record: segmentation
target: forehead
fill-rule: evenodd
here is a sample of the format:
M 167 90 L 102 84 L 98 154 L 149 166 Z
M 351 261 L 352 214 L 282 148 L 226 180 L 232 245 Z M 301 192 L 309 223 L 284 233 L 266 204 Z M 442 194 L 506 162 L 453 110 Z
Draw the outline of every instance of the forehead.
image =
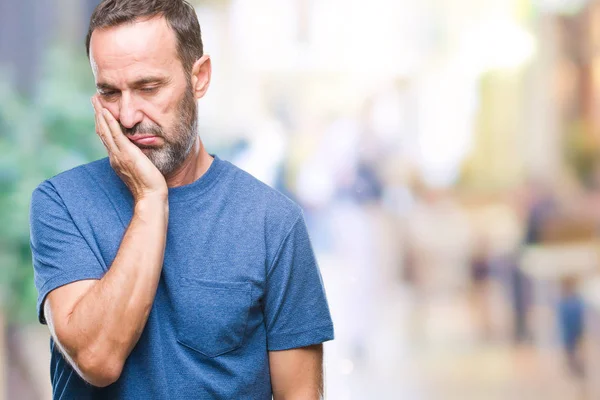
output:
M 177 43 L 175 34 L 163 17 L 154 17 L 149 19 L 145 19 L 112 27 L 97 29 L 92 34 L 90 44 L 90 60 L 96 80 L 126 81 L 142 78 L 148 75 L 171 75 L 179 65 L 179 60 L 177 56 Z M 111 82 L 117 84 L 120 82 Z

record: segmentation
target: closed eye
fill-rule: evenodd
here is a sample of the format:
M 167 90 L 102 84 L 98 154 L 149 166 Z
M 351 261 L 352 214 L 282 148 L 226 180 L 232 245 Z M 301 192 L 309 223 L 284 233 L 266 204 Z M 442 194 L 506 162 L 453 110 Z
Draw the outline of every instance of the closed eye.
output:
M 110 91 L 99 91 L 100 95 L 105 98 L 112 98 L 119 94 L 118 93 L 117 91 L 112 91 L 108 90 Z
M 140 91 L 146 93 L 152 93 L 154 92 L 159 88 L 155 87 L 143 87 L 145 88 L 141 88 Z

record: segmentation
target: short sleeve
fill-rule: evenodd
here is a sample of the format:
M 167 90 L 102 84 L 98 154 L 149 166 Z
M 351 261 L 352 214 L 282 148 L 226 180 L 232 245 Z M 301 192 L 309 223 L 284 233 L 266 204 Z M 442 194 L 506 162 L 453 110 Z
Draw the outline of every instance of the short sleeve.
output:
M 76 281 L 87 279 L 100 279 L 104 274 L 104 269 L 87 242 L 78 229 L 64 203 L 54 187 L 49 181 L 45 181 L 33 191 L 30 206 L 30 242 L 34 272 L 34 281 L 38 293 L 37 308 L 38 318 L 41 324 L 46 324 L 43 312 L 43 303 L 48 293 L 57 288 Z
M 267 347 L 269 351 L 282 350 L 307 346 L 324 342 L 334 338 L 334 330 L 324 287 L 318 265 L 312 248 L 303 216 L 300 215 L 281 244 L 274 261 L 267 274 L 267 287 L 265 297 L 265 313 L 267 332 Z

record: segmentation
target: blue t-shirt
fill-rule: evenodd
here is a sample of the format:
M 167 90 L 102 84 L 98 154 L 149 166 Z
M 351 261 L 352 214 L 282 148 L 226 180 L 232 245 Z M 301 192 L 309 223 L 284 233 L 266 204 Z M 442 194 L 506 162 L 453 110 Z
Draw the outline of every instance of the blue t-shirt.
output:
M 83 381 L 63 357 L 51 339 L 51 379 L 55 399 L 272 399 L 268 352 L 301 347 L 333 339 L 333 327 L 320 273 L 311 245 L 301 209 L 286 197 L 230 163 L 215 156 L 209 170 L 194 183 L 169 189 L 169 222 L 163 268 L 152 309 L 141 337 L 126 362 L 121 377 L 107 388 L 96 388 Z M 32 252 L 40 322 L 44 323 L 43 302 L 48 293 L 54 289 L 77 280 L 102 278 L 112 264 L 133 212 L 133 200 L 129 191 L 105 158 L 60 174 L 41 183 L 32 194 L 30 215 Z

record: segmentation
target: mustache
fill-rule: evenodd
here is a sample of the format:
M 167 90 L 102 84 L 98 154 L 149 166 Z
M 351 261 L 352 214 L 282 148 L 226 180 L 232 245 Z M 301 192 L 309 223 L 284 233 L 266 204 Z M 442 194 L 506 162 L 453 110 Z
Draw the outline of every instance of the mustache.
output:
M 127 128 L 120 124 L 119 124 L 122 131 L 124 135 L 129 136 L 136 134 L 148 134 L 157 136 L 164 137 L 164 133 L 162 129 L 158 126 L 153 124 L 143 124 L 139 123 L 130 128 Z

